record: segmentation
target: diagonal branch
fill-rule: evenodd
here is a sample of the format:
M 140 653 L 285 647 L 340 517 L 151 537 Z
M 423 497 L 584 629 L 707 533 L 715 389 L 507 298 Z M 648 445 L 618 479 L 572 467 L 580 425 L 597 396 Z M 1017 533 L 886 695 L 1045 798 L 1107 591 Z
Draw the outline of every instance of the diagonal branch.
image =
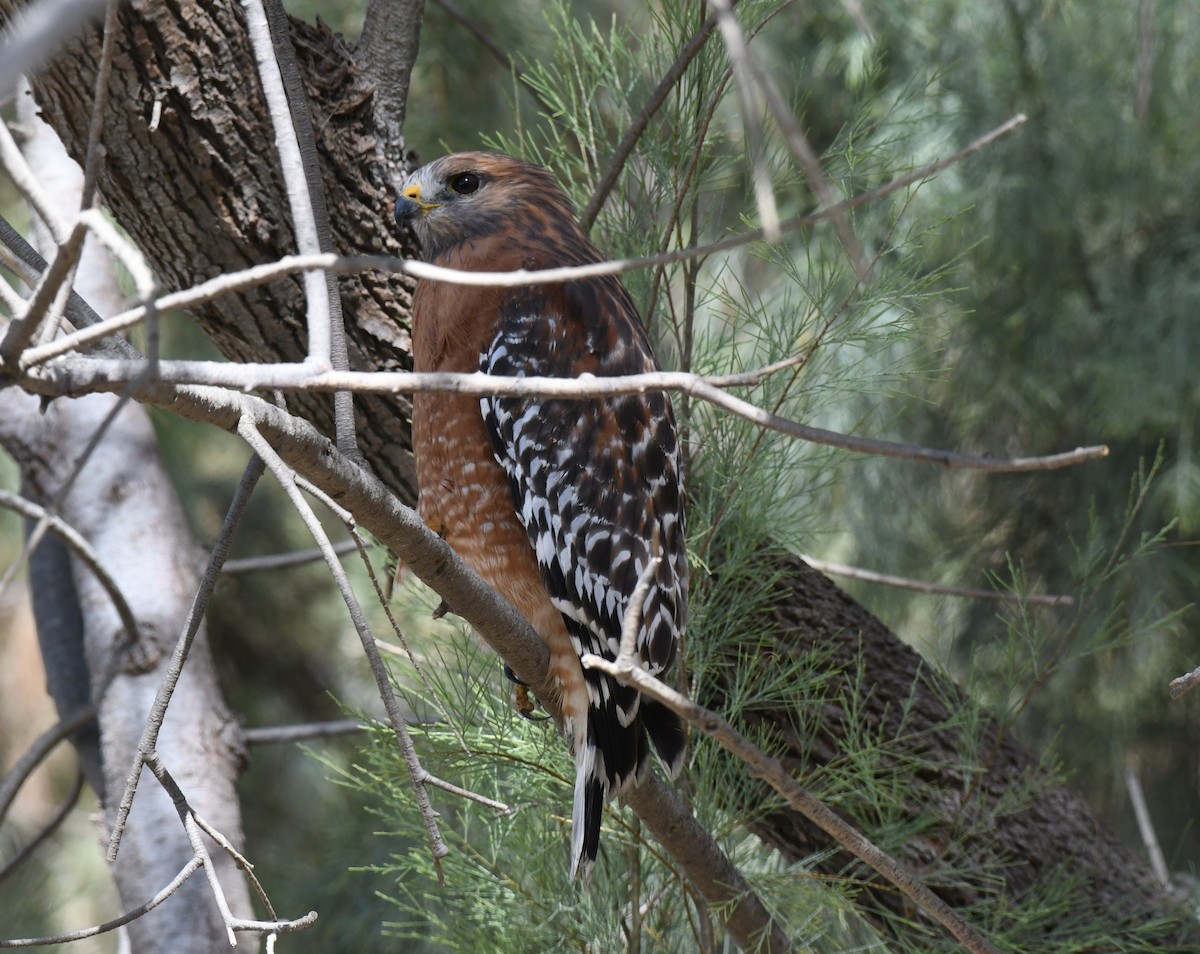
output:
M 648 98 L 641 111 L 629 126 L 615 149 L 586 206 L 579 217 L 585 231 L 590 229 L 616 184 L 621 172 L 650 121 L 682 78 L 696 56 L 706 43 L 717 23 L 717 16 L 714 12 L 707 18 L 696 33 L 680 51 L 677 57 Z
M 770 112 L 783 133 L 788 146 L 805 174 L 822 207 L 833 210 L 832 221 L 838 237 L 853 265 L 859 282 L 864 282 L 869 271 L 869 264 L 860 241 L 854 232 L 850 220 L 823 171 L 819 160 L 800 125 L 746 40 L 729 0 L 707 0 L 718 16 L 724 39 L 739 82 L 739 88 L 752 82 L 760 91 Z M 767 240 L 774 240 L 767 222 L 763 222 Z
M 57 514 L 22 497 L 0 489 L 0 508 L 8 509 L 44 524 L 64 541 L 71 550 L 93 574 L 110 598 L 120 618 L 128 639 L 135 642 L 141 642 L 140 630 L 136 617 L 116 582 L 104 566 L 100 556 L 86 539 Z M 0 803 L 0 816 L 4 813 Z
M 144 764 L 148 755 L 154 751 L 166 711 L 218 580 L 221 568 L 240 525 L 253 490 L 263 471 L 263 461 L 253 456 L 245 469 L 218 536 L 212 547 L 211 554 L 174 651 L 171 662 L 158 689 L 142 734 L 118 809 L 108 846 L 108 859 L 111 864 L 116 857 Z
M 511 287 L 582 280 L 701 258 L 763 240 L 764 234 L 761 228 L 708 243 L 643 257 L 610 260 L 590 265 L 529 271 L 485 272 L 455 270 L 409 259 L 369 255 L 340 257 L 329 255 L 287 256 L 275 262 L 225 274 L 188 289 L 166 295 L 154 302 L 159 310 L 193 306 L 212 301 L 227 293 L 265 284 L 291 273 L 322 267 L 344 273 L 357 273 L 373 269 L 420 278 L 478 287 Z M 783 232 L 795 231 L 826 220 L 834 214 L 874 202 L 931 177 L 981 150 L 1026 122 L 1025 114 L 1018 114 L 947 157 L 823 209 L 785 221 L 779 226 Z M 145 306 L 139 306 L 41 347 L 28 349 L 21 357 L 22 367 L 35 365 L 137 324 L 145 316 Z M 13 247 L 14 231 L 0 218 L 0 240 Z
M 425 826 L 439 883 L 443 881 L 440 859 L 449 853 L 438 828 L 437 817 L 425 786 L 428 776 L 418 758 L 386 668 L 383 663 L 368 624 L 346 575 L 318 518 L 300 492 L 296 474 L 279 456 L 253 423 L 252 412 L 241 415 L 237 431 L 271 470 L 320 548 L 360 638 L 393 732 L 400 744 Z M 327 505 L 345 520 L 349 520 L 349 513 L 321 493 Z
M 614 662 L 588 652 L 580 658 L 584 667 L 602 671 L 663 704 L 745 762 L 754 776 L 763 779 L 788 800 L 791 806 L 819 827 L 833 839 L 889 881 L 924 912 L 941 924 L 973 954 L 999 954 L 998 950 L 905 867 L 893 859 L 796 781 L 778 760 L 768 755 L 747 739 L 720 715 L 692 701 L 651 675 L 629 654 L 623 654 Z

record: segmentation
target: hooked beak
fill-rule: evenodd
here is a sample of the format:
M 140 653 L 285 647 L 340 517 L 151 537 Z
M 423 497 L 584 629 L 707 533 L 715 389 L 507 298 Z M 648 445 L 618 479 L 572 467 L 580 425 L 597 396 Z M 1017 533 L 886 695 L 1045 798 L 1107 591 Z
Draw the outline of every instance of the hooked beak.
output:
M 420 196 L 420 186 L 413 184 L 406 187 L 396 201 L 394 213 L 397 224 L 402 227 L 418 216 L 438 207 L 438 203 L 424 202 Z

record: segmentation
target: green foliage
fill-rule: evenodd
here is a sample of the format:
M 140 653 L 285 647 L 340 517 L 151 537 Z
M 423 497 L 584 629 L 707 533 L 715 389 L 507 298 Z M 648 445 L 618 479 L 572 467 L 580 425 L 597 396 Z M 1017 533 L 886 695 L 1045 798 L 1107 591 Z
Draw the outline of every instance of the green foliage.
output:
M 736 374 L 784 361 L 782 369 L 734 392 L 775 413 L 849 430 L 911 423 L 918 413 L 890 402 L 907 391 L 946 392 L 958 378 L 938 369 L 965 347 L 945 340 L 961 307 L 952 298 L 978 253 L 964 245 L 947 251 L 944 237 L 961 229 L 957 170 L 933 186 L 913 189 L 854 212 L 853 223 L 874 264 L 871 279 L 861 286 L 829 228 L 711 258 L 634 272 L 626 277 L 665 363 L 708 374 Z M 614 807 L 606 817 L 602 856 L 590 889 L 563 884 L 571 771 L 565 748 L 551 729 L 514 720 L 491 664 L 456 639 L 434 685 L 467 744 L 437 725 L 420 730 L 417 744 L 431 772 L 519 808 L 513 816 L 438 797 L 452 853 L 443 862 L 446 888 L 434 888 L 435 874 L 394 746 L 384 733 L 346 776 L 376 800 L 384 828 L 404 826 L 405 847 L 371 872 L 384 876 L 400 913 L 390 932 L 447 950 L 615 950 L 626 946 L 630 906 L 646 904 L 643 941 L 655 950 L 695 950 L 712 913 L 699 908 L 652 842 L 643 841 L 632 817 Z M 771 580 L 755 557 L 766 538 L 798 548 L 842 545 L 833 535 L 867 511 L 862 490 L 848 490 L 840 455 L 787 440 L 701 404 L 678 401 L 679 418 L 688 437 L 689 541 L 693 557 L 692 620 L 679 679 L 697 697 L 711 680 L 723 677 L 727 717 L 737 722 L 760 707 L 789 707 L 801 737 L 813 736 L 832 676 L 826 658 L 778 658 L 765 652 Z M 485 144 L 547 164 L 583 208 L 646 96 L 703 19 L 700 4 L 665 4 L 597 23 L 556 5 L 545 16 L 552 51 L 524 57 L 523 74 L 541 106 L 533 111 L 523 91 L 511 103 L 514 125 L 485 136 Z M 888 44 L 871 44 L 841 24 L 817 43 L 803 16 L 777 16 L 786 4 L 744 2 L 738 14 L 792 94 L 834 183 L 848 194 L 871 188 L 963 140 L 945 114 L 947 74 L 918 71 L 897 83 Z M 754 204 L 746 177 L 744 129 L 719 38 L 704 47 L 643 134 L 591 230 L 596 243 L 613 256 L 636 256 L 703 243 L 752 226 Z M 685 785 L 697 813 L 802 943 L 812 950 L 868 950 L 881 942 L 855 915 L 856 880 L 806 877 L 815 859 L 786 867 L 746 829 L 779 805 L 748 784 L 745 769 L 708 741 L 694 742 Z M 869 688 L 853 681 L 853 692 L 831 700 L 847 713 L 843 751 L 814 781 L 830 804 L 853 803 L 878 844 L 899 847 L 920 834 L 927 821 L 912 815 L 913 780 L 926 768 L 908 731 L 909 709 L 899 713 L 899 736 L 855 716 Z M 1063 924 L 1069 891 L 1051 884 L 1021 912 L 973 911 L 968 915 L 1020 948 L 1055 924 L 1069 946 L 1081 937 Z M 1047 647 L 1026 613 L 999 652 L 1008 694 L 1040 685 L 1048 664 L 1059 668 L 1069 656 Z M 775 146 L 768 158 L 784 216 L 803 212 L 813 202 L 789 155 Z M 955 697 L 945 726 L 963 737 L 962 771 L 983 762 L 979 710 Z M 1008 794 L 1008 811 L 1025 808 L 1052 776 L 1041 770 Z M 961 878 L 1002 878 L 965 854 L 971 826 L 963 825 L 960 870 Z M 742 663 L 731 676 L 720 649 L 741 646 Z M 882 498 L 895 533 L 909 524 Z M 780 741 L 761 731 L 756 741 L 771 751 Z
M 1041 746 L 1063 733 L 1072 740 L 1064 756 L 1078 783 L 1131 839 L 1136 839 L 1121 780 L 1127 760 L 1139 765 L 1159 835 L 1178 868 L 1194 866 L 1200 850 L 1191 821 L 1198 814 L 1197 700 L 1168 698 L 1167 681 L 1195 667 L 1193 599 L 1200 572 L 1194 541 L 1200 497 L 1196 492 L 1197 396 L 1191 357 L 1196 351 L 1197 242 L 1189 207 L 1199 171 L 1200 133 L 1186 118 L 1197 73 L 1197 9 L 1188 3 L 970 3 L 894 4 L 877 15 L 884 56 L 876 82 L 900 86 L 927 72 L 938 94 L 929 101 L 929 123 L 951 141 L 963 142 L 1020 109 L 1030 117 L 1021 131 L 925 189 L 925 212 L 945 220 L 917 252 L 929 267 L 944 268 L 944 286 L 927 303 L 931 316 L 910 346 L 941 347 L 951 374 L 908 381 L 905 394 L 873 407 L 910 440 L 997 453 L 1041 453 L 1104 441 L 1112 451 L 1105 462 L 1039 476 L 994 478 L 864 463 L 849 470 L 847 492 L 865 503 L 851 512 L 842 558 L 890 572 L 974 586 L 990 578 L 1016 593 L 1068 593 L 1090 607 L 1086 614 L 1026 606 L 1018 619 L 987 606 L 871 592 L 869 599 L 916 641 L 941 630 L 937 652 L 974 685 L 991 685 L 991 699 L 1019 702 L 1021 735 Z M 1161 468 L 1131 517 L 1124 483 L 1162 447 Z M 1142 543 L 1104 575 L 1093 561 L 1126 537 Z M 1028 641 L 1071 635 L 1052 672 L 1033 671 L 1050 647 Z M 814 103 L 836 81 L 813 74 Z

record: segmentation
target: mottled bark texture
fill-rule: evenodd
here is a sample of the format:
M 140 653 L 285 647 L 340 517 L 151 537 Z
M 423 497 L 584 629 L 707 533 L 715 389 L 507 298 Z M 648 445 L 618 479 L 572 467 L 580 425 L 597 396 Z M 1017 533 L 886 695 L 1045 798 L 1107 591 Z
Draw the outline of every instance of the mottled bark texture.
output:
M 806 782 L 821 764 L 838 758 L 849 722 L 901 740 L 882 752 L 879 772 L 912 772 L 927 789 L 924 803 L 902 805 L 898 813 L 914 821 L 913 833 L 898 850 L 955 906 L 996 894 L 1018 907 L 1038 876 L 1063 870 L 1078 880 L 1079 912 L 1125 912 L 1136 923 L 1163 911 L 1167 902 L 1129 851 L 1103 830 L 1082 800 L 1060 786 L 1043 790 L 1034 803 L 1006 809 L 1006 795 L 1040 773 L 1036 760 L 1005 739 L 972 750 L 966 741 L 976 736 L 948 722 L 956 690 L 921 667 L 918 658 L 877 620 L 821 576 L 790 556 L 771 556 L 772 572 L 779 574 L 776 653 L 827 653 L 844 668 L 838 692 L 806 709 L 756 710 L 750 722 L 777 738 Z M 229 270 L 270 260 L 292 251 L 290 225 L 251 57 L 236 5 L 139 2 L 123 4 L 105 140 L 109 152 L 100 185 L 105 201 L 146 253 L 166 285 L 180 288 Z M 397 144 L 383 141 L 374 122 L 373 91 L 350 49 L 320 28 L 293 24 L 300 66 L 309 90 L 337 249 L 347 252 L 399 251 L 389 216 L 388 170 L 378 157 Z M 300 282 L 286 281 L 201 309 L 196 319 L 221 351 L 233 360 L 299 359 L 305 351 Z M 341 280 L 353 368 L 408 367 L 407 290 L 400 281 L 369 275 Z M 33 84 L 49 118 L 77 156 L 86 130 L 98 37 L 94 29 L 67 49 Z M 364 396 L 358 400 L 360 437 L 367 460 L 404 500 L 413 500 L 406 401 Z M 753 828 L 791 859 L 828 846 L 828 840 L 794 813 L 781 809 L 758 814 Z M 291 406 L 329 432 L 329 397 L 290 396 Z M 875 828 L 864 800 L 843 792 L 833 804 L 871 833 Z M 869 889 L 861 896 L 866 910 L 894 911 L 900 903 L 890 891 Z M 947 853 L 959 832 L 967 832 L 967 852 Z M 844 872 L 847 861 L 835 853 L 822 866 Z M 997 860 L 1006 865 L 1002 879 L 983 874 Z M 149 124 L 156 98 L 163 106 L 157 131 Z M 13 10 L 15 0 L 0 0 L 0 13 Z M 704 700 L 720 709 L 720 695 Z
M 122 3 L 105 125 L 105 161 L 99 184 L 103 201 L 143 250 L 164 287 L 174 289 L 296 252 L 287 199 L 274 150 L 274 141 L 239 3 Z M 404 252 L 390 223 L 391 188 L 380 141 L 374 134 L 373 93 L 350 49 L 326 30 L 295 22 L 292 39 L 309 96 L 336 252 L 397 254 Z M 203 331 L 227 358 L 237 361 L 302 360 L 307 352 L 301 279 L 294 276 L 196 309 L 193 315 Z M 340 279 L 351 369 L 410 369 L 407 314 L 411 291 L 402 279 L 372 273 Z M 99 46 L 99 25 L 86 28 L 33 82 L 36 98 L 74 157 L 83 160 Z M 408 401 L 400 397 L 358 395 L 355 400 L 362 450 L 380 477 L 410 498 L 415 494 L 408 431 Z M 332 434 L 332 398 L 328 395 L 291 395 L 289 406 Z M 2 0 L 0 18 L 23 5 Z
M 1065 891 L 1070 900 L 1058 915 L 1041 923 L 1048 936 L 1087 924 L 1115 939 L 1127 930 L 1155 940 L 1157 950 L 1197 951 L 1200 937 L 1194 924 L 1157 883 L 1148 865 L 1106 827 L 1081 795 L 1056 781 L 1051 767 L 1040 762 L 867 610 L 794 554 L 763 550 L 762 573 L 773 580 L 770 644 L 751 661 L 731 647 L 707 704 L 719 709 L 730 680 L 743 679 L 746 668 L 779 666 L 788 657 L 818 655 L 827 674 L 820 691 L 792 708 L 750 708 L 741 721 L 742 730 L 769 748 L 798 779 L 914 871 L 949 904 L 960 909 L 999 900 L 1001 911 L 1035 907 L 1048 886 Z M 743 807 L 751 830 L 794 862 L 830 848 L 829 838 L 760 783 Z M 909 919 L 922 921 L 906 899 L 843 850 L 818 860 L 815 870 L 862 881 L 861 910 L 886 929 L 897 930 Z M 823 793 L 822 767 L 843 760 L 850 737 L 873 741 L 875 756 L 869 770 L 880 792 L 905 791 L 904 803 L 864 796 L 866 789 Z M 904 786 L 894 789 L 889 779 L 901 777 Z M 986 933 L 997 928 L 976 922 Z

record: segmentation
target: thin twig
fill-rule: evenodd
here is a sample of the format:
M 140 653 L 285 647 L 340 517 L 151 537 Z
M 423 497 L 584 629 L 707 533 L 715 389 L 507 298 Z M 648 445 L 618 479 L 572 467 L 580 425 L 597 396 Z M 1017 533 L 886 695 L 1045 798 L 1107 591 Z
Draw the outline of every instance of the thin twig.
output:
M 439 8 L 452 20 L 460 25 L 496 59 L 531 96 L 547 116 L 553 116 L 554 109 L 533 83 L 528 80 L 520 66 L 492 37 L 486 29 L 472 19 L 469 15 L 450 0 L 433 0 L 433 5 Z
M 236 946 L 237 940 L 231 925 L 233 917 L 210 855 L 200 836 L 201 832 L 186 797 L 177 783 L 166 768 L 156 751 L 144 752 L 144 763 L 151 771 L 171 800 L 182 823 L 195 857 L 201 861 L 208 883 L 224 925 L 230 946 Z
M 834 211 L 831 218 L 838 237 L 853 265 L 859 282 L 865 282 L 870 267 L 861 243 L 854 232 L 848 216 L 822 169 L 820 162 L 798 121 L 747 42 L 729 0 L 707 0 L 719 17 L 723 35 L 736 72 L 741 71 L 758 87 L 773 118 L 784 135 L 787 144 L 806 176 L 821 206 Z M 765 222 L 764 230 L 769 240 L 773 240 Z
M 288 182 L 289 190 L 303 191 L 308 197 L 311 222 L 305 221 L 303 229 L 297 229 L 297 249 L 299 253 L 310 252 L 332 253 L 335 249 L 320 168 L 310 107 L 291 40 L 288 19 L 281 0 L 266 0 L 267 14 L 277 67 L 286 95 L 286 103 L 300 164 L 300 181 Z M 312 324 L 321 320 L 322 312 L 309 317 L 310 338 L 308 360 L 317 363 L 327 360 L 334 370 L 349 370 L 349 362 L 339 285 L 335 273 L 326 271 L 319 274 L 324 283 L 324 329 L 314 342 Z M 353 459 L 362 459 L 357 444 L 353 396 L 345 392 L 335 392 L 333 396 L 336 443 L 342 452 Z M 284 178 L 297 175 L 297 169 L 289 163 L 284 163 Z M 293 208 L 293 216 L 302 215 L 305 210 Z
M 202 864 L 201 858 L 193 856 L 181 870 L 178 875 L 150 900 L 112 920 L 84 929 L 45 937 L 10 939 L 0 939 L 0 949 L 65 944 L 106 933 L 138 919 L 161 904 L 175 893 Z
M 41 828 L 33 838 L 26 843 L 0 867 L 0 883 L 26 860 L 33 855 L 40 845 L 54 833 L 70 815 L 82 793 L 85 782 L 82 767 L 77 767 L 71 790 L 53 815 Z
M 455 721 L 428 679 L 416 655 L 412 650 L 397 620 L 377 575 L 360 533 L 356 529 L 352 531 L 352 540 L 358 550 L 361 562 L 364 566 L 374 590 L 378 604 L 383 611 L 407 659 L 412 666 L 427 695 L 452 731 L 463 751 L 470 753 L 470 748 Z M 382 648 L 385 644 L 375 639 L 376 646 Z
M 1200 684 L 1200 666 L 1198 668 L 1187 674 L 1178 677 L 1172 680 L 1169 685 L 1170 695 L 1172 699 L 1177 699 L 1190 690 Z
M 1145 799 L 1139 775 L 1131 760 L 1125 767 L 1125 781 L 1131 804 L 1143 843 L 1146 848 L 1152 871 L 1160 884 L 1165 887 L 1170 885 L 1170 877 Z
M 318 548 L 308 548 L 301 550 L 282 553 L 231 559 L 224 564 L 222 572 L 227 575 L 234 575 L 286 568 L 321 561 L 324 553 Z M 334 552 L 339 555 L 344 555 L 355 551 L 357 544 L 355 540 L 344 540 L 333 544 Z
M 37 521 L 55 533 L 94 576 L 110 598 L 125 630 L 126 638 L 132 643 L 141 643 L 140 629 L 133 611 L 117 583 L 104 566 L 99 555 L 87 540 L 57 514 L 21 496 L 0 489 L 0 508 L 5 508 Z M 0 581 L 0 591 L 4 588 L 10 577 L 7 572 Z M 31 551 L 37 542 L 30 546 L 28 541 L 24 550 Z M 17 567 L 22 561 L 19 557 L 11 566 Z M 31 533 L 29 540 L 34 541 Z
M 275 146 L 282 170 L 298 251 L 302 254 L 318 254 L 322 252 L 302 156 L 279 65 L 275 57 L 272 35 L 262 0 L 243 0 L 248 31 L 274 134 Z M 332 366 L 331 349 L 331 327 L 328 286 L 323 271 L 307 270 L 304 274 L 309 360 L 318 366 Z
M 507 272 L 473 272 L 442 267 L 423 262 L 389 256 L 347 256 L 321 255 L 287 256 L 274 262 L 219 276 L 188 289 L 163 296 L 154 303 L 160 311 L 206 303 L 228 293 L 265 284 L 293 272 L 322 267 L 342 273 L 357 273 L 373 270 L 469 286 L 502 287 L 560 283 L 617 274 L 636 269 L 700 258 L 763 240 L 762 229 L 731 236 L 715 242 L 642 257 L 611 260 L 590 265 L 538 270 L 519 270 Z M 821 222 L 842 211 L 868 204 L 932 176 L 978 152 L 1026 121 L 1024 114 L 1019 114 L 947 157 L 822 210 L 781 222 L 782 232 L 794 231 Z M 88 328 L 27 351 L 20 356 L 23 367 L 33 366 L 139 323 L 145 315 L 145 306 L 138 306 Z
M 220 571 L 239 528 L 253 490 L 264 469 L 263 461 L 253 456 L 244 470 L 190 608 L 172 657 L 149 713 L 118 808 L 113 829 L 110 835 L 107 856 L 110 864 L 115 860 L 146 757 L 154 751 L 165 714 L 218 579 Z
M 50 337 L 56 330 L 71 292 L 75 273 L 88 231 L 86 224 L 77 219 L 64 241 L 62 224 L 56 228 L 48 224 L 57 247 L 53 263 L 43 274 L 20 320 L 14 320 L 0 344 L 0 359 L 9 364 L 14 362 L 40 326 L 44 327 L 44 337 Z M 93 91 L 80 200 L 79 213 L 90 209 L 95 199 L 96 185 L 103 154 L 101 145 L 117 27 L 118 0 L 109 0 L 105 17 Z M 47 211 L 52 203 L 44 197 L 38 207 L 40 213 Z M 36 188 L 26 196 L 41 191 Z
M 581 657 L 582 666 L 601 671 L 664 705 L 745 762 L 753 775 L 764 780 L 786 798 L 791 807 L 802 814 L 842 846 L 890 882 L 923 911 L 941 924 L 973 954 L 999 954 L 998 950 L 904 866 L 889 856 L 797 782 L 777 759 L 769 756 L 748 740 L 720 715 L 692 701 L 650 674 L 638 664 L 635 657 L 623 656 L 614 662 L 588 652 Z
M 654 531 L 655 538 L 651 548 L 656 554 L 647 563 L 639 577 L 629 598 L 622 624 L 621 638 L 619 644 L 619 659 L 635 659 L 637 637 L 641 626 L 643 605 L 654 583 L 654 579 L 663 558 L 658 554 L 659 550 L 657 539 L 659 528 L 655 524 Z
M 514 813 L 515 809 L 504 803 L 456 785 L 431 774 L 426 771 L 423 780 L 427 784 L 432 785 L 466 800 L 472 801 L 490 808 L 502 814 L 509 815 Z
M 772 413 L 719 389 L 703 376 L 682 372 L 658 372 L 608 378 L 519 378 L 472 373 L 434 372 L 315 372 L 306 365 L 238 364 L 201 361 L 161 362 L 158 380 L 172 384 L 202 384 L 242 390 L 257 388 L 358 391 L 376 393 L 408 393 L 429 391 L 474 395 L 531 396 L 584 399 L 654 391 L 679 391 L 703 400 L 758 425 L 801 440 L 867 455 L 933 463 L 950 468 L 996 473 L 1013 473 L 1057 469 L 1108 456 L 1107 445 L 1095 445 L 1043 456 L 1007 458 L 971 454 L 843 434 L 807 425 Z M 76 394 L 118 385 L 129 386 L 129 379 L 138 377 L 140 364 L 122 359 L 80 359 L 64 359 L 25 378 L 25 388 L 39 393 Z M 134 382 L 132 393 L 142 393 Z
M 1024 603 L 1051 606 L 1074 606 L 1074 598 L 1068 595 L 1032 594 L 1019 594 L 950 585 L 880 573 L 862 568 L 822 560 L 802 553 L 801 558 L 815 569 L 825 573 L 915 591 L 974 599 L 999 601 L 1019 605 Z
M 424 823 L 439 883 L 443 880 L 440 860 L 450 852 L 440 834 L 437 818 L 424 785 L 425 771 L 418 758 L 386 669 L 379 654 L 368 624 L 346 575 L 318 518 L 300 492 L 296 474 L 288 467 L 264 438 L 253 422 L 252 415 L 246 412 L 238 423 L 238 432 L 266 463 L 325 556 L 327 566 L 338 587 L 362 644 L 393 732 L 400 744 Z M 352 522 L 349 513 L 322 492 L 323 502 L 342 518 Z
M 587 204 L 580 216 L 581 223 L 585 231 L 590 229 L 616 183 L 636 144 L 655 115 L 710 37 L 718 21 L 715 13 L 710 15 L 679 53 L 624 134 L 614 151 Z
M 708 0 L 716 14 L 732 69 L 735 89 L 738 95 L 746 139 L 746 149 L 750 165 L 750 175 L 764 238 L 771 243 L 778 241 L 782 234 L 765 149 L 765 137 L 762 104 L 756 93 L 765 94 L 765 86 L 752 70 L 752 59 L 746 39 L 728 0 Z
M 39 735 L 8 771 L 0 782 L 0 819 L 4 818 L 15 796 L 28 777 L 56 746 L 68 736 L 82 727 L 95 718 L 96 714 L 94 706 L 89 705 L 71 716 L 60 721 Z
M 242 739 L 248 745 L 273 744 L 285 744 L 317 738 L 323 738 L 363 732 L 369 727 L 360 720 L 349 719 L 335 721 L 252 728 L 243 728 Z

